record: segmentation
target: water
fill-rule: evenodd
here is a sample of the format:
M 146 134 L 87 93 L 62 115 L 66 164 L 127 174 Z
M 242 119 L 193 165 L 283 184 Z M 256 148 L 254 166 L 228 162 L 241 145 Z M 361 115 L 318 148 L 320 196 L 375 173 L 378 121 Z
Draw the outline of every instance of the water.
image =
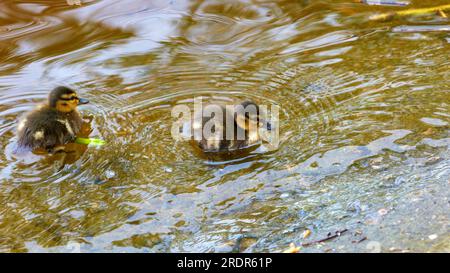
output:
M 449 199 L 449 69 L 450 35 L 444 31 L 422 31 L 448 27 L 448 19 L 436 15 L 402 18 L 386 22 L 369 22 L 368 17 L 378 12 L 403 9 L 396 7 L 369 6 L 348 1 L 211 1 L 160 0 L 156 1 L 85 1 L 80 5 L 41 0 L 37 1 L 2 1 L 0 9 L 0 145 L 4 151 L 0 155 L 0 251 L 125 251 L 148 252 L 177 251 L 283 251 L 292 242 L 299 244 L 324 238 L 330 232 L 348 229 L 348 234 L 324 244 L 305 247 L 301 251 L 450 251 Z M 280 144 L 277 150 L 235 160 L 212 162 L 198 156 L 187 142 L 174 142 L 170 134 L 172 106 L 182 103 L 189 104 L 197 96 L 226 100 L 249 98 L 263 104 L 280 105 Z M 104 138 L 109 145 L 89 149 L 70 164 L 62 164 L 63 159 L 25 160 L 14 157 L 11 152 L 17 118 L 46 98 L 48 91 L 60 84 L 70 86 L 93 103 L 80 109 L 86 115 L 94 115 L 92 137 Z M 409 7 L 425 7 L 449 3 L 445 1 L 414 1 Z M 301 234 L 308 229 L 313 235 L 304 239 Z M 438 239 L 428 239 L 434 233 Z

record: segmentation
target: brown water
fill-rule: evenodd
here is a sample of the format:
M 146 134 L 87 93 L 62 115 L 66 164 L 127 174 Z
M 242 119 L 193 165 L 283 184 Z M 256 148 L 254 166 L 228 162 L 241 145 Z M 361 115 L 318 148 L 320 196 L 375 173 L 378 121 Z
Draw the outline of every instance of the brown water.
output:
M 306 247 L 301 251 L 372 251 L 375 243 L 385 252 L 394 247 L 415 251 L 450 251 L 449 201 L 450 39 L 449 32 L 429 32 L 437 26 L 449 26 L 449 19 L 435 14 L 397 19 L 387 22 L 371 22 L 368 17 L 379 12 L 404 9 L 400 7 L 377 7 L 346 1 L 271 1 L 259 0 L 205 1 L 161 0 L 85 1 L 79 6 L 51 0 L 7 1 L 0 2 L 0 144 L 4 151 L 0 155 L 0 251 L 116 251 L 282 251 L 292 242 L 299 243 L 323 238 L 327 233 L 346 228 L 352 233 L 325 245 Z M 170 135 L 172 106 L 189 102 L 200 95 L 223 99 L 250 98 L 258 102 L 280 105 L 280 145 L 278 150 L 240 159 L 213 163 L 197 156 L 187 142 L 174 142 Z M 60 161 L 18 159 L 11 154 L 17 118 L 46 97 L 49 90 L 60 84 L 71 86 L 94 103 L 81 108 L 82 113 L 95 115 L 93 136 L 105 139 L 109 145 L 89 149 L 73 164 L 62 165 Z M 449 1 L 413 1 L 410 7 L 428 7 Z M 369 239 L 361 243 L 353 242 L 361 230 Z M 312 230 L 311 238 L 302 239 L 302 231 Z

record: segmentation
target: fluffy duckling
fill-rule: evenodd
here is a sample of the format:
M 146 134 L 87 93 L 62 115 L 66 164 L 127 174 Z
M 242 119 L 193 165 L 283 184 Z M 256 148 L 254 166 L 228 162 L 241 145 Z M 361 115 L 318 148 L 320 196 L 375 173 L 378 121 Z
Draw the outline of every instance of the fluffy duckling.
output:
M 231 113 L 224 106 L 220 106 L 222 113 L 222 123 L 217 129 L 215 124 L 212 130 L 218 133 L 213 136 L 208 138 L 203 135 L 201 140 L 195 141 L 196 145 L 205 153 L 216 153 L 231 152 L 245 149 L 256 146 L 261 143 L 261 137 L 258 129 L 262 127 L 270 131 L 271 129 L 271 124 L 261 117 L 260 109 L 258 105 L 252 101 L 247 100 L 240 103 L 245 111 L 235 111 Z M 200 126 L 202 130 L 214 117 L 202 117 L 201 124 L 194 122 L 194 130 Z M 229 126 L 234 126 L 234 137 L 227 139 L 226 133 L 227 129 L 227 117 L 228 115 L 228 120 L 233 122 Z M 240 129 L 242 133 L 238 133 Z
M 18 147 L 33 150 L 45 150 L 49 152 L 55 152 L 64 145 L 75 140 L 82 127 L 83 121 L 81 115 L 76 109 L 78 105 L 90 103 L 89 101 L 78 97 L 75 91 L 66 87 L 61 86 L 52 90 L 49 95 L 47 104 L 40 105 L 33 111 L 27 114 L 21 119 L 17 128 L 18 143 Z

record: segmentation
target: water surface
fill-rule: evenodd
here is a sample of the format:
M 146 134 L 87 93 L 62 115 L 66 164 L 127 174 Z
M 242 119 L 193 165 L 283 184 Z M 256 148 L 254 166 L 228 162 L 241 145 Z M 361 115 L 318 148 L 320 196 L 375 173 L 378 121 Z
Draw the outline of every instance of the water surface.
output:
M 373 14 L 405 8 L 371 6 L 344 0 L 302 1 L 297 0 L 269 1 L 158 0 L 82 1 L 81 5 L 69 5 L 64 1 L 1 1 L 0 6 L 0 110 L 0 168 L 0 251 L 99 251 L 173 252 L 283 251 L 292 242 L 299 244 L 326 237 L 327 233 L 345 229 L 350 231 L 335 241 L 303 248 L 302 251 L 374 251 L 374 245 L 385 251 L 449 251 L 449 142 L 450 37 L 447 31 L 433 31 L 434 28 L 448 29 L 449 19 L 435 14 L 376 23 L 367 19 Z M 196 96 L 226 100 L 249 98 L 259 103 L 280 105 L 280 144 L 277 150 L 218 164 L 197 156 L 188 142 L 174 142 L 170 133 L 172 123 L 171 108 L 179 103 L 190 104 Z M 93 103 L 80 109 L 85 114 L 94 115 L 92 136 L 105 139 L 109 145 L 89 149 L 73 164 L 41 160 L 28 162 L 13 156 L 9 148 L 13 144 L 16 120 L 46 98 L 48 91 L 58 85 L 69 85 Z M 449 2 L 448 1 L 412 1 L 409 8 L 426 7 Z M 303 240 L 302 232 L 312 230 L 312 236 Z M 428 239 L 433 233 L 439 239 Z

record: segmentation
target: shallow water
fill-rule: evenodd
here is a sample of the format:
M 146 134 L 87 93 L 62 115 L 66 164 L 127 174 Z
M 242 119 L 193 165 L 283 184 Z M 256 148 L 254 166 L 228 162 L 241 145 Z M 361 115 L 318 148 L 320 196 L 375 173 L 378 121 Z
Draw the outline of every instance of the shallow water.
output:
M 436 14 L 377 22 L 367 20 L 374 13 L 403 8 L 371 6 L 343 0 L 305 1 L 195 1 L 167 0 L 85 1 L 79 6 L 60 1 L 1 1 L 0 6 L 0 134 L 0 214 L 0 251 L 128 251 L 145 252 L 180 251 L 283 251 L 292 241 L 297 244 L 323 238 L 327 233 L 347 229 L 352 233 L 326 244 L 306 247 L 301 251 L 373 251 L 374 244 L 383 250 L 450 251 L 449 199 L 450 37 L 447 31 L 429 31 L 437 26 L 448 27 L 449 20 Z M 198 156 L 188 143 L 174 141 L 170 133 L 172 123 L 171 108 L 180 103 L 189 104 L 198 96 L 227 100 L 250 98 L 262 104 L 280 105 L 280 144 L 277 150 L 235 160 L 214 163 Z M 92 136 L 105 139 L 109 145 L 88 149 L 75 163 L 62 165 L 60 159 L 27 162 L 12 155 L 16 119 L 43 99 L 52 88 L 61 84 L 71 86 L 93 103 L 80 109 L 83 113 L 94 115 Z M 409 7 L 425 7 L 449 3 L 445 1 L 414 1 Z M 311 237 L 303 239 L 302 232 L 312 230 Z M 353 241 L 364 236 L 368 239 L 358 243 Z M 427 238 L 436 233 L 438 240 Z

